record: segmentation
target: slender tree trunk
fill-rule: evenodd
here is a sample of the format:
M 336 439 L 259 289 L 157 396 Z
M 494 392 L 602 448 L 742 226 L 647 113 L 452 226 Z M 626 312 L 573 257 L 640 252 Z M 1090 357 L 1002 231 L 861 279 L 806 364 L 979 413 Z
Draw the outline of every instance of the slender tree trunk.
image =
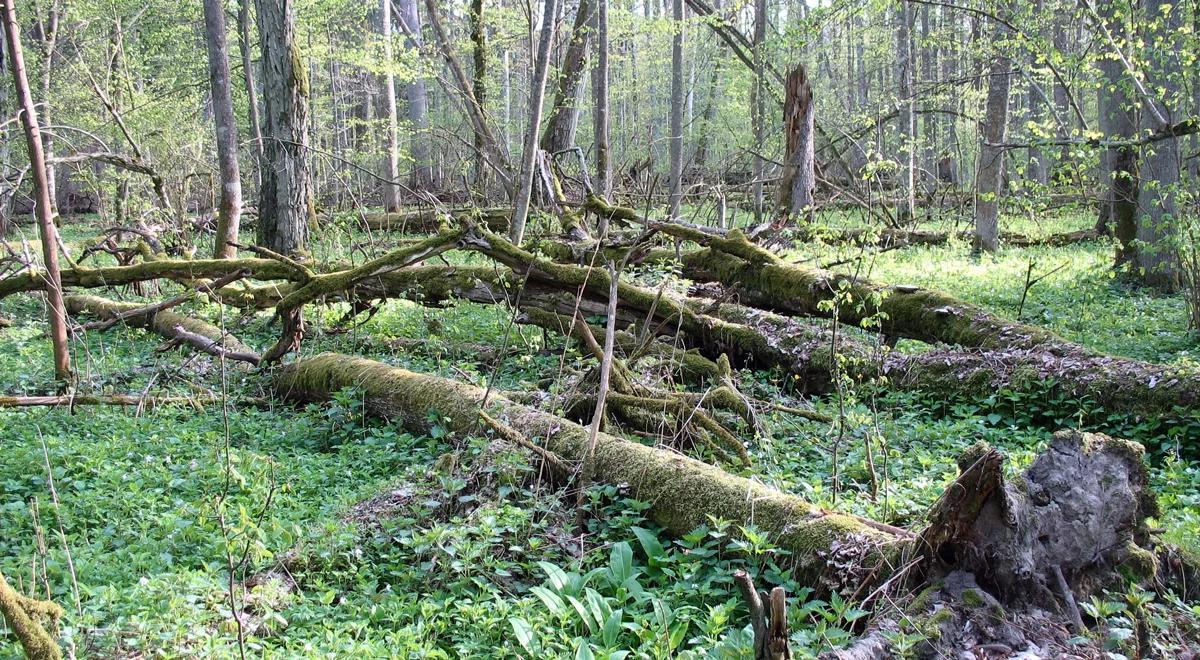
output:
M 974 243 L 977 250 L 992 252 L 999 248 L 998 220 L 1000 195 L 1003 182 L 1003 166 L 1005 151 L 1000 145 L 1006 140 L 1010 84 L 1010 60 L 1006 55 L 998 54 L 993 61 L 990 75 L 976 184 L 977 192 L 975 215 L 976 233 Z M 998 30 L 997 37 L 1002 36 L 1004 31 Z
M 594 16 L 596 28 L 596 58 L 593 73 L 594 111 L 593 115 L 596 165 L 596 180 L 595 185 L 598 193 L 606 198 L 612 194 L 612 169 L 610 151 L 609 100 L 609 57 L 608 0 L 596 0 L 597 6 Z M 600 236 L 607 232 L 607 218 L 601 218 Z
M 58 260 L 58 236 L 54 221 L 54 209 L 50 199 L 51 190 L 41 138 L 37 112 L 30 91 L 21 46 L 19 26 L 16 18 L 13 0 L 3 0 L 3 25 L 8 53 L 8 61 L 20 107 L 33 179 L 37 218 L 42 246 L 45 273 L 50 335 L 53 347 L 54 365 L 56 378 L 64 383 L 72 379 L 68 341 L 66 311 L 64 305 Z
M 900 181 L 903 202 L 899 212 L 901 223 L 907 223 L 915 217 L 916 126 L 914 108 L 913 67 L 913 29 L 915 21 L 915 13 L 912 4 L 904 1 L 898 13 L 898 22 L 896 36 L 896 78 L 899 109 L 900 145 L 901 168 Z
M 1171 291 L 1179 285 L 1176 245 L 1178 214 L 1178 188 L 1180 184 L 1180 158 L 1178 137 L 1142 146 L 1141 152 L 1141 183 L 1138 199 L 1139 213 L 1137 231 L 1138 246 L 1134 262 L 1145 285 Z M 1180 6 L 1165 0 L 1144 0 L 1145 24 L 1149 26 L 1144 37 L 1150 52 L 1146 74 L 1149 88 L 1157 97 L 1144 101 L 1154 106 L 1157 112 L 1148 107 L 1142 110 L 1140 126 L 1143 133 L 1165 129 L 1159 117 L 1167 118 L 1168 124 L 1174 120 L 1172 108 L 1180 91 L 1179 53 L 1174 50 L 1175 36 L 1182 24 Z
M 683 0 L 672 0 L 673 29 L 672 44 L 672 67 L 670 113 L 670 203 L 669 215 L 672 221 L 677 221 L 680 217 L 680 210 L 683 188 L 683 116 L 685 97 L 683 69 L 684 27 Z
M 247 93 L 248 119 L 254 142 L 253 151 L 255 158 L 254 176 L 260 195 L 262 182 L 261 173 L 265 147 L 263 139 L 257 88 L 255 80 L 253 57 L 251 52 L 250 19 L 250 5 L 253 0 L 240 0 L 238 13 L 239 45 L 242 63 L 243 76 Z
M 554 38 L 558 0 L 544 0 L 544 11 L 531 86 L 531 95 L 529 113 L 529 124 L 526 132 L 519 185 L 514 205 L 514 211 L 510 231 L 510 238 L 514 244 L 521 245 L 529 210 L 538 151 L 538 137 L 542 114 L 545 88 L 548 75 L 550 48 Z
M 1105 149 L 1101 154 L 1101 182 L 1104 186 L 1096 226 L 1098 233 L 1105 234 L 1111 230 L 1119 242 L 1115 261 L 1118 266 L 1132 260 L 1137 223 L 1137 150 L 1130 146 Z M 1123 66 L 1117 59 L 1105 57 L 1098 62 L 1102 78 L 1097 97 L 1099 128 L 1105 139 L 1129 139 L 1134 137 L 1136 130 L 1135 115 Z M 1116 16 L 1116 3 L 1106 2 L 1098 6 L 1100 17 L 1111 34 L 1119 38 L 1124 34 L 1124 22 Z
M 407 109 L 408 117 L 412 132 L 410 136 L 409 151 L 413 162 L 410 177 L 413 189 L 419 190 L 432 186 L 434 181 L 429 140 L 428 98 L 425 80 L 419 77 L 406 84 Z M 413 50 L 421 48 L 421 24 L 417 0 L 400 0 L 399 20 L 404 24 L 407 37 L 407 47 Z
M 592 36 L 595 31 L 595 0 L 580 0 L 571 35 L 555 88 L 555 96 L 549 119 L 541 140 L 541 149 L 553 153 L 572 147 L 574 143 L 573 136 L 580 106 L 576 101 Z
M 469 10 L 470 37 L 472 44 L 472 55 L 473 67 L 472 88 L 476 101 L 481 108 L 485 108 L 488 96 L 487 81 L 487 38 L 484 13 L 483 0 L 471 0 Z M 475 158 L 474 163 L 474 183 L 482 193 L 485 187 L 486 168 L 481 158 Z M 474 147 L 477 154 L 484 153 L 485 137 L 477 131 L 474 137 Z
M 229 243 L 238 241 L 242 201 L 242 196 L 238 155 L 239 138 L 233 110 L 227 46 L 226 26 L 222 0 L 204 0 L 204 13 L 209 72 L 221 187 L 221 193 L 213 254 L 215 258 L 236 258 L 236 248 Z
M 766 169 L 766 164 L 763 154 L 765 147 L 765 99 L 766 87 L 764 54 L 767 16 L 767 0 L 755 0 L 753 42 L 754 79 L 751 95 L 751 125 L 756 153 L 753 160 L 753 203 L 755 224 L 761 224 L 764 219 L 764 180 Z
M 309 75 L 295 42 L 295 21 L 292 0 L 256 0 L 261 48 L 266 122 L 264 156 L 257 240 L 258 244 L 283 254 L 295 254 L 306 249 L 309 223 L 314 214 L 312 184 L 308 162 L 309 126 Z
M 394 64 L 392 41 L 392 11 L 391 0 L 380 0 L 380 10 L 381 32 L 384 45 L 384 62 L 386 69 L 382 82 L 384 89 L 385 133 L 385 153 L 383 161 L 383 175 L 387 182 L 383 186 L 383 200 L 385 212 L 398 211 L 400 206 L 399 168 L 398 164 L 399 152 L 397 121 L 398 123 L 394 75 L 391 68 Z

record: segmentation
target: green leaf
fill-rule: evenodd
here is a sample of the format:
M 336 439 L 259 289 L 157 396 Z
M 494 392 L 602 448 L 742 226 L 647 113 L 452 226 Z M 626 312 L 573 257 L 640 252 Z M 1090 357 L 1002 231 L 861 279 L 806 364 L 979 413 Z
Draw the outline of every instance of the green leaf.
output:
M 631 530 L 637 537 L 641 545 L 643 550 L 653 565 L 666 559 L 666 552 L 654 533 L 649 530 L 639 527 L 632 527 Z
M 519 644 L 529 653 L 535 653 L 534 643 L 535 641 L 535 636 L 532 628 L 528 622 L 521 618 L 513 617 L 509 621 Z

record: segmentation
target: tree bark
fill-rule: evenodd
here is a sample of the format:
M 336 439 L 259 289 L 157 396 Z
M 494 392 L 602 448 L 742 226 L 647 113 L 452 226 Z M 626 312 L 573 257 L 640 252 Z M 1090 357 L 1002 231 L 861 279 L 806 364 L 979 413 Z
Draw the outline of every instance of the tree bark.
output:
M 785 87 L 784 122 L 784 133 L 786 137 L 786 160 L 780 191 L 787 203 L 788 217 L 794 220 L 807 216 L 811 210 L 816 185 L 814 167 L 814 122 L 815 112 L 813 93 L 803 65 L 799 65 L 789 73 Z
M 410 177 L 412 189 L 421 190 L 432 186 L 434 182 L 432 163 L 430 157 L 428 103 L 426 84 L 423 78 L 417 77 L 406 85 L 407 111 L 411 129 L 409 150 L 413 162 Z M 407 36 L 407 48 L 412 49 L 421 49 L 421 25 L 417 0 L 399 0 L 400 6 L 398 17 Z
M 1003 183 L 1004 160 L 1006 152 L 1002 145 L 1005 141 L 1007 127 L 1010 83 L 1010 61 L 1007 56 L 998 54 L 993 61 L 990 74 L 976 183 L 977 195 L 975 214 L 975 249 L 990 252 L 996 251 L 999 247 L 999 205 Z M 1004 33 L 998 29 L 997 42 Z
M 310 93 L 308 73 L 295 41 L 295 20 L 292 0 L 256 0 L 262 57 L 266 125 L 263 169 L 259 208 L 258 244 L 287 256 L 306 250 L 310 219 L 314 216 L 312 182 L 308 163 L 309 125 L 308 97 Z
M 755 225 L 764 223 L 764 183 L 766 164 L 763 154 L 765 147 L 766 82 L 765 75 L 766 62 L 765 58 L 766 16 L 767 4 L 766 0 L 755 0 L 753 38 L 752 46 L 753 60 L 751 68 L 754 77 L 750 100 L 751 104 L 750 112 L 753 137 L 756 152 L 753 159 L 753 204 Z
M 238 241 L 242 203 L 242 196 L 238 154 L 239 137 L 233 110 L 224 9 L 222 0 L 204 0 L 204 13 L 209 75 L 210 79 L 221 192 L 214 248 L 214 258 L 235 258 L 237 249 L 229 243 Z
M 238 16 L 239 44 L 244 82 L 247 93 L 248 119 L 254 141 L 253 150 L 255 157 L 254 175 L 258 192 L 261 197 L 262 175 L 262 166 L 265 148 L 263 138 L 258 95 L 251 49 L 251 30 L 250 7 L 252 0 L 240 0 Z
M 384 63 L 386 70 L 381 80 L 384 94 L 385 134 L 385 152 L 383 160 L 383 204 L 385 212 L 397 211 L 400 207 L 399 167 L 398 162 L 399 157 L 397 108 L 394 75 L 392 71 L 394 64 L 392 41 L 392 0 L 380 0 L 380 11 L 381 33 L 384 51 Z
M 597 194 L 607 198 L 612 194 L 612 168 L 610 152 L 609 109 L 609 59 L 608 0 L 596 0 L 597 6 L 594 15 L 596 30 L 596 55 L 593 77 L 594 108 L 593 112 L 594 128 L 596 178 L 595 185 Z M 598 234 L 603 237 L 607 230 L 607 219 L 602 217 Z
M 1106 148 L 1101 154 L 1102 183 L 1104 187 L 1097 220 L 1097 230 L 1105 234 L 1112 232 L 1118 239 L 1118 247 L 1115 258 L 1116 265 L 1121 266 L 1133 259 L 1137 222 L 1137 148 L 1125 146 Z M 1133 102 L 1122 64 L 1116 58 L 1104 57 L 1098 64 L 1103 80 L 1098 89 L 1098 107 L 1099 127 L 1105 139 L 1132 139 L 1137 131 Z M 1099 18 L 1109 32 L 1118 37 L 1124 34 L 1124 21 L 1117 16 L 1117 3 L 1105 2 L 1098 5 Z
M 900 185 L 904 198 L 904 205 L 899 211 L 901 224 L 906 224 L 915 218 L 916 154 L 916 125 L 914 108 L 915 92 L 913 85 L 914 52 L 913 45 L 913 31 L 915 23 L 915 11 L 911 2 L 901 2 L 897 18 L 896 45 L 896 76 L 900 134 L 899 148 L 901 159 Z
M 532 75 L 528 126 L 522 156 L 521 177 L 514 204 L 514 211 L 510 231 L 510 238 L 514 244 L 520 245 L 524 236 L 525 227 L 529 211 L 536 165 L 538 161 L 538 139 L 542 115 L 545 88 L 548 74 L 550 49 L 554 37 L 557 11 L 559 0 L 544 0 L 544 10 L 534 69 Z
M 540 142 L 541 149 L 553 154 L 574 146 L 573 135 L 579 112 L 577 94 L 587 60 L 587 55 L 595 28 L 595 0 L 580 0 L 566 52 L 555 84 L 555 95 L 549 118 Z
M 1178 287 L 1179 278 L 1176 240 L 1178 233 L 1178 194 L 1180 163 L 1178 137 L 1146 145 L 1141 148 L 1140 188 L 1138 198 L 1137 246 L 1134 261 L 1140 279 L 1145 285 L 1168 291 Z M 1144 37 L 1150 51 L 1146 73 L 1148 86 L 1158 96 L 1145 99 L 1145 103 L 1153 107 L 1143 108 L 1140 126 L 1143 133 L 1163 129 L 1159 116 L 1174 124 L 1173 106 L 1180 91 L 1178 55 L 1173 48 L 1176 34 L 1182 23 L 1182 13 L 1179 6 L 1166 0 L 1147 0 L 1143 3 L 1147 33 Z
M 683 189 L 683 116 L 685 97 L 683 69 L 684 23 L 683 0 L 672 0 L 672 22 L 671 71 L 670 123 L 670 185 L 669 216 L 672 221 L 679 221 Z
M 30 166 L 33 176 L 35 204 L 43 255 L 43 261 L 50 334 L 53 350 L 55 376 L 59 381 L 68 382 L 72 377 L 68 342 L 66 310 L 64 306 L 58 259 L 58 235 L 54 220 L 54 208 L 51 198 L 52 190 L 40 133 L 38 117 L 28 83 L 20 37 L 20 30 L 12 0 L 8 0 L 3 3 L 3 26 L 8 53 L 8 61 L 20 107 Z
M 483 0 L 470 0 L 468 14 L 472 47 L 472 90 L 476 103 L 482 108 L 486 108 L 488 96 L 487 75 L 487 38 L 485 22 Z M 486 168 L 481 159 L 474 159 L 474 183 L 482 192 L 486 192 L 485 187 Z M 474 147 L 477 153 L 484 153 L 486 137 L 478 130 L 474 136 Z

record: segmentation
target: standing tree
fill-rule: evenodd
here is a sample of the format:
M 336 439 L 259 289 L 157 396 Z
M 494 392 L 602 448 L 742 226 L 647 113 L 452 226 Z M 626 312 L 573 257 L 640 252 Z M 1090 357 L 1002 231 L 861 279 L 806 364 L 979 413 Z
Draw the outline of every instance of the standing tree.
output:
M 597 0 L 597 10 L 593 13 L 596 29 L 596 57 L 593 75 L 594 111 L 593 115 L 596 167 L 596 180 L 595 184 L 597 193 L 607 198 L 612 194 L 612 169 L 609 148 L 609 67 L 608 0 Z M 607 227 L 607 218 L 601 218 L 600 234 L 603 235 Z
M 399 211 L 400 205 L 400 197 L 398 157 L 399 158 L 395 80 L 393 71 L 394 61 L 392 43 L 392 11 L 391 0 L 380 0 L 380 17 L 385 71 L 381 81 L 384 89 L 385 135 L 385 152 L 383 160 L 383 177 L 386 181 L 383 185 L 383 203 L 385 212 Z
M 679 219 L 683 185 L 682 179 L 683 167 L 683 110 L 684 102 L 683 55 L 684 28 L 683 17 L 683 0 L 672 0 L 673 31 L 671 52 L 672 56 L 672 65 L 670 112 L 670 187 L 669 216 L 673 222 Z
M 900 139 L 900 153 L 902 157 L 900 179 L 903 197 L 899 211 L 901 222 L 908 223 L 915 217 L 916 125 L 914 108 L 913 65 L 913 30 L 915 23 L 915 13 L 911 3 L 903 0 L 898 15 L 898 22 L 896 34 L 896 76 L 899 113 Z
M 16 18 L 13 0 L 2 0 L 3 26 L 8 53 L 8 60 L 20 108 L 21 121 L 24 129 L 30 166 L 33 177 L 35 204 L 44 261 L 50 333 L 52 343 L 56 378 L 64 382 L 71 381 L 70 357 L 68 343 L 66 311 L 64 304 L 57 251 L 59 239 L 54 222 L 54 212 L 50 197 L 51 191 L 36 110 L 29 87 L 21 45 L 19 26 Z
M 1114 146 L 1102 150 L 1100 162 L 1104 187 L 1097 222 L 1097 230 L 1103 234 L 1111 231 L 1118 239 L 1116 264 L 1121 265 L 1131 260 L 1137 227 L 1137 149 L 1130 146 Z M 1129 93 L 1130 86 L 1119 58 L 1112 54 L 1101 58 L 1099 64 L 1102 80 L 1098 90 L 1097 106 L 1100 132 L 1109 140 L 1129 140 L 1134 137 L 1136 125 L 1133 101 Z M 1100 4 L 1097 20 L 1104 24 L 1100 27 L 1118 37 L 1124 32 L 1125 18 L 1118 16 L 1118 2 L 1105 2 Z
M 237 249 L 231 244 L 238 239 L 242 201 L 242 196 L 238 156 L 238 131 L 233 111 L 231 86 L 227 50 L 226 27 L 222 0 L 203 0 L 207 52 L 221 191 L 213 254 L 215 258 L 235 258 Z
M 257 242 L 262 246 L 285 255 L 295 254 L 306 249 L 309 222 L 314 214 L 312 184 L 307 157 L 309 136 L 308 73 L 295 42 L 294 8 L 291 0 L 256 0 L 261 47 L 265 112 L 265 142 Z
M 408 118 L 411 130 L 409 152 L 413 163 L 410 178 L 412 188 L 419 190 L 433 185 L 433 171 L 430 159 L 428 105 L 427 93 L 424 77 L 416 76 L 406 86 L 406 94 L 408 106 Z M 407 48 L 415 50 L 422 46 L 420 36 L 420 21 L 417 0 L 400 0 L 399 5 L 398 17 L 407 37 Z
M 1176 137 L 1143 145 L 1141 159 L 1141 184 L 1138 196 L 1137 246 L 1134 263 L 1144 284 L 1166 290 L 1174 289 L 1179 284 L 1176 248 L 1180 167 L 1179 142 Z M 1146 134 L 1168 130 L 1176 123 L 1173 109 L 1181 90 L 1178 54 L 1173 47 L 1174 36 L 1182 26 L 1182 7 L 1166 0 L 1145 0 L 1143 22 L 1146 27 L 1144 37 L 1148 49 L 1146 78 L 1150 92 L 1146 95 L 1141 113 L 1140 130 Z
M 487 85 L 487 37 L 484 13 L 483 0 L 471 0 L 469 10 L 470 36 L 472 44 L 473 67 L 472 88 L 475 100 L 481 108 L 486 108 L 488 94 Z M 474 183 L 482 193 L 485 188 L 486 168 L 481 157 L 474 159 Z M 476 131 L 474 146 L 476 153 L 483 153 L 485 146 L 485 138 L 483 133 Z
M 262 163 L 264 158 L 264 147 L 257 89 L 254 72 L 254 67 L 251 49 L 250 22 L 250 5 L 253 0 L 240 0 L 238 16 L 239 46 L 242 64 L 243 77 L 247 93 L 248 119 L 254 142 L 253 147 L 255 159 L 254 175 L 260 190 L 261 186 Z
M 990 252 L 997 250 L 999 246 L 998 220 L 1000 195 L 1003 184 L 1003 169 L 1005 150 L 1003 144 L 1006 138 L 1010 84 L 1010 59 L 1001 49 L 1005 47 L 1001 42 L 1005 34 L 1003 27 L 998 27 L 996 34 L 995 45 L 998 49 L 990 70 L 976 185 L 975 234 L 974 241 L 975 249 Z
M 514 244 L 521 245 L 529 210 L 538 151 L 538 135 L 541 122 L 546 81 L 548 76 L 550 47 L 554 37 L 558 0 L 544 0 L 544 10 L 531 86 L 529 113 L 529 123 L 525 137 L 519 181 L 510 228 L 510 239 Z
M 765 144 L 765 98 L 766 88 L 764 55 L 767 15 L 767 0 L 755 0 L 752 65 L 754 78 L 751 94 L 751 121 L 755 152 L 753 160 L 753 207 L 755 224 L 763 221 L 765 162 L 763 155 Z
M 573 147 L 573 135 L 579 111 L 577 100 L 577 93 L 586 63 L 588 49 L 595 26 L 595 13 L 594 0 L 580 0 L 574 22 L 570 39 L 557 81 L 555 95 L 548 122 L 541 140 L 541 148 L 552 154 Z

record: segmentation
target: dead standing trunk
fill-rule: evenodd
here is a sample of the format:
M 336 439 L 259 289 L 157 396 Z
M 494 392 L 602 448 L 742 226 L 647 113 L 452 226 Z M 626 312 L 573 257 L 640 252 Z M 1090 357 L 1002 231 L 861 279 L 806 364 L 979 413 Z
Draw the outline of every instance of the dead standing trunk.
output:
M 55 376 L 59 381 L 66 382 L 72 379 L 68 342 L 66 310 L 64 306 L 58 261 L 58 237 L 51 198 L 51 190 L 36 111 L 28 83 L 20 38 L 20 32 L 12 0 L 8 0 L 3 3 L 3 26 L 8 53 L 8 61 L 19 103 L 33 178 L 37 217 L 42 248 L 45 273 L 38 276 L 47 279 L 46 294 L 49 316 L 50 337 L 53 347 Z
M 488 95 L 487 78 L 487 38 L 485 22 L 483 0 L 471 0 L 468 13 L 472 46 L 472 61 L 473 65 L 472 82 L 472 89 L 476 103 L 482 108 L 486 108 Z M 473 172 L 474 182 L 480 193 L 486 193 L 486 168 L 482 160 L 477 158 L 474 162 Z M 474 148 L 477 153 L 484 153 L 486 137 L 478 130 L 474 136 Z
M 237 249 L 229 243 L 238 241 L 242 201 L 241 181 L 238 159 L 238 133 L 233 111 L 224 10 L 222 0 L 204 0 L 204 14 L 207 52 L 221 189 L 214 249 L 214 258 L 235 258 Z
M 608 0 L 596 0 L 597 6 L 594 15 L 597 37 L 595 66 L 593 72 L 595 161 L 596 165 L 596 193 L 608 198 L 612 193 L 612 170 L 609 140 L 609 69 Z M 607 218 L 601 218 L 600 236 L 604 235 L 607 229 Z
M 307 157 L 309 138 L 309 79 L 307 69 L 295 42 L 295 21 L 292 0 L 256 0 L 262 57 L 266 128 L 262 183 L 259 207 L 258 244 L 287 256 L 306 250 L 309 224 L 314 212 L 312 184 Z
M 811 209 L 816 185 L 814 169 L 814 119 L 815 113 L 813 93 L 804 67 L 800 64 L 789 73 L 785 84 L 784 123 L 787 155 L 780 191 L 789 218 L 794 221 L 807 215 Z

